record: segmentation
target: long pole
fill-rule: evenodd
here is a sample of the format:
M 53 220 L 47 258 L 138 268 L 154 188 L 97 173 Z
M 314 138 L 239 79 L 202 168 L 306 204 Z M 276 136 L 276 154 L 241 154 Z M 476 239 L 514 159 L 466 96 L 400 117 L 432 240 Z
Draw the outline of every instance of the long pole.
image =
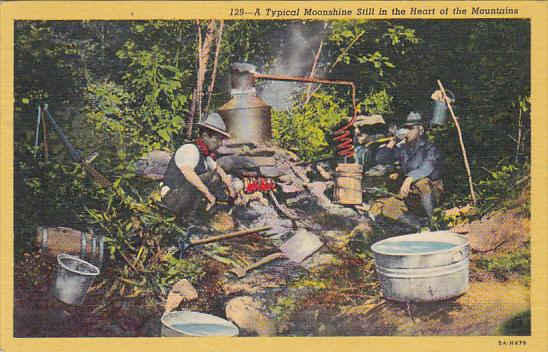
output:
M 460 126 L 452 108 L 451 103 L 445 92 L 442 82 L 438 78 L 437 82 L 442 92 L 444 100 L 448 107 L 454 123 L 457 129 L 459 140 L 460 145 L 462 152 L 465 166 L 467 173 L 470 192 L 473 204 L 476 205 L 476 196 L 474 191 L 471 172 L 464 143 Z
M 207 116 L 209 111 L 210 105 L 215 84 L 216 75 L 221 44 L 222 40 L 222 36 L 224 27 L 224 20 L 220 20 L 220 23 L 217 35 L 216 49 L 215 54 L 213 69 L 211 77 L 211 82 L 209 86 L 208 93 L 208 98 L 205 112 L 203 116 Z

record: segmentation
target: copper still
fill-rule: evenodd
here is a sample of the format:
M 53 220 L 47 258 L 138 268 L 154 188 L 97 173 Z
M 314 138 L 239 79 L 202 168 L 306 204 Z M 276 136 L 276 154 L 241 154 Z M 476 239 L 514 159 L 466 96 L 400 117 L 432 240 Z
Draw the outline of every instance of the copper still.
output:
M 272 140 L 271 114 L 271 107 L 264 102 L 256 93 L 254 85 L 255 77 L 254 79 L 255 68 L 253 65 L 245 63 L 235 63 L 231 65 L 231 93 L 232 99 L 219 108 L 219 113 L 225 122 L 233 140 L 240 142 L 247 142 L 260 143 Z
M 354 155 L 351 134 L 349 130 L 353 125 L 357 117 L 356 92 L 355 84 L 351 81 L 331 80 L 309 77 L 298 77 L 282 75 L 261 74 L 256 73 L 254 65 L 247 63 L 233 63 L 231 67 L 231 91 L 232 99 L 222 106 L 218 111 L 225 122 L 232 139 L 242 142 L 253 142 L 258 143 L 268 141 L 272 139 L 271 114 L 271 107 L 264 102 L 256 93 L 255 84 L 255 79 L 263 79 L 279 81 L 325 84 L 346 85 L 351 87 L 353 115 L 349 123 L 336 131 L 334 139 L 340 143 L 336 147 L 338 155 L 346 157 Z

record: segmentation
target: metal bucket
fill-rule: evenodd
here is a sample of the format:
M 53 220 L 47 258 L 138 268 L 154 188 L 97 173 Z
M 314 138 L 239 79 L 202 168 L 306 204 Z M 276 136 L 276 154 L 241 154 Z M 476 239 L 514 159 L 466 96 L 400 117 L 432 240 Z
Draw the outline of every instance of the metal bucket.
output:
M 85 298 L 86 294 L 94 279 L 101 271 L 95 266 L 79 258 L 65 254 L 61 254 L 57 256 L 58 264 L 58 272 L 52 288 L 52 294 L 61 301 L 73 305 L 81 305 Z
M 462 294 L 468 290 L 469 254 L 470 256 L 469 243 L 467 238 L 448 231 L 436 231 L 438 232 L 421 233 L 394 237 L 375 243 L 371 248 L 374 254 L 376 269 L 384 295 L 387 299 L 406 302 L 433 301 L 448 299 Z M 411 244 L 419 246 L 434 243 L 444 247 L 443 249 L 428 249 L 409 252 L 403 250 L 386 250 L 391 246 L 396 249 L 399 243 Z
M 238 336 L 239 332 L 238 327 L 229 321 L 213 315 L 189 311 L 175 311 L 162 316 L 161 320 L 162 326 L 162 330 L 161 335 L 165 337 L 178 337 L 201 336 Z
M 448 108 L 446 102 L 443 100 L 433 100 L 432 105 L 433 103 L 433 111 L 432 115 L 431 124 L 441 125 L 445 125 L 447 118 L 447 110 Z M 456 100 L 453 93 L 447 90 L 446 93 L 452 104 Z

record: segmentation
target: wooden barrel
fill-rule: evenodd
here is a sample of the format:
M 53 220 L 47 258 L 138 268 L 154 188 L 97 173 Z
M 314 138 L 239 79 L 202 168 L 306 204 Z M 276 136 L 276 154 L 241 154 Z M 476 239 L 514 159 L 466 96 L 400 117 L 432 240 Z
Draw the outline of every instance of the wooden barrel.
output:
M 361 164 L 348 164 L 339 164 L 336 168 L 336 178 L 333 202 L 346 205 L 356 205 L 362 203 L 362 181 L 363 169 Z
M 34 244 L 40 251 L 42 255 L 54 257 L 62 253 L 77 256 L 83 259 L 88 258 L 98 262 L 102 262 L 104 248 L 103 237 L 69 228 L 63 227 L 38 227 Z

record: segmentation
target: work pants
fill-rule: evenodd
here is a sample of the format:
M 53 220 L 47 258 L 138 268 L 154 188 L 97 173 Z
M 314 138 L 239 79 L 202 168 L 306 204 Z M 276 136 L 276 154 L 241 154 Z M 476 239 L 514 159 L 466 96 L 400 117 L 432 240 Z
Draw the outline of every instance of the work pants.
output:
M 412 183 L 408 197 L 394 196 L 388 198 L 384 198 L 374 201 L 371 207 L 371 213 L 376 216 L 381 215 L 394 220 L 398 220 L 403 215 L 409 212 L 416 214 L 425 213 L 421 215 L 429 216 L 430 210 L 425 209 L 425 203 L 429 198 L 435 203 L 439 202 L 440 197 L 443 192 L 443 184 L 441 180 L 437 180 L 433 181 L 429 178 L 424 178 Z

